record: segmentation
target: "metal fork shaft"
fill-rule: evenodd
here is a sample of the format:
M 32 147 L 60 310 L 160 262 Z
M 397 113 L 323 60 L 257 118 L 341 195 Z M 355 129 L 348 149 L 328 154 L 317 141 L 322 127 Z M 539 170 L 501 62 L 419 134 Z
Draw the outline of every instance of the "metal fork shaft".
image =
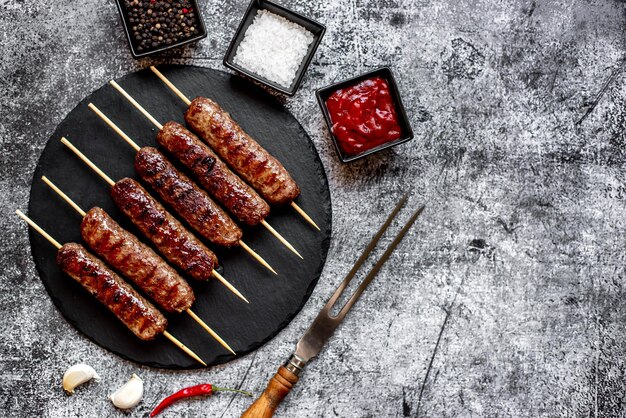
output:
M 324 344 L 328 340 L 347 313 L 379 271 L 422 212 L 425 206 L 422 206 L 414 213 L 370 271 L 355 292 L 341 310 L 337 316 L 333 317 L 329 315 L 330 310 L 357 272 L 378 242 L 406 201 L 409 196 L 405 195 L 396 206 L 394 210 L 380 229 L 331 298 L 297 344 L 296 351 L 271 379 L 262 395 L 243 413 L 242 418 L 271 418 L 279 405 L 299 380 L 299 376 L 309 360 L 318 354 Z
M 347 313 L 373 279 L 419 216 L 425 207 L 420 207 L 411 217 L 389 246 L 357 289 L 336 316 L 331 316 L 330 312 L 336 302 L 355 275 L 356 271 L 363 263 L 406 201 L 406 194 L 396 206 L 394 210 L 372 240 L 353 268 L 321 311 L 297 344 L 295 355 L 305 363 L 317 354 L 325 343 L 332 335 Z

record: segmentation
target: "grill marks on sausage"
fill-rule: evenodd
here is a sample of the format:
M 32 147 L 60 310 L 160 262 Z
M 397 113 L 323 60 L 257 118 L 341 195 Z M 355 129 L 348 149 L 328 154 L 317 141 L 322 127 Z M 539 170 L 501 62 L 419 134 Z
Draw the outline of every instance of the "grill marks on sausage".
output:
M 193 130 L 199 134 L 223 160 L 257 191 L 271 204 L 280 205 L 293 201 L 300 193 L 300 189 L 281 163 L 251 137 L 245 133 L 237 123 L 218 104 L 207 98 L 199 97 L 193 100 L 189 106 L 185 115 L 185 120 Z
M 185 280 L 159 256 L 150 248 L 137 239 L 134 235 L 124 229 L 107 214 L 103 209 L 96 207 L 88 211 L 81 224 L 81 234 L 86 243 L 102 258 L 115 269 L 131 280 L 167 312 L 181 312 L 188 309 L 193 305 L 195 297 L 191 288 Z
M 264 197 L 275 194 L 281 185 L 269 158 L 260 158 L 259 148 L 252 146 L 245 140 L 244 135 L 238 134 L 238 127 L 228 115 L 221 112 L 215 111 L 208 117 L 206 126 L 209 133 L 208 137 L 218 139 L 208 143 L 212 146 L 214 143 L 218 144 L 221 140 L 221 145 L 217 150 L 228 163 L 257 190 L 260 190 Z M 223 149 L 224 155 L 219 151 Z
M 269 205 L 260 197 L 258 193 L 243 181 L 226 166 L 208 146 L 203 143 L 192 133 L 183 126 L 175 122 L 167 122 L 157 135 L 157 142 L 191 171 L 203 187 L 217 200 L 242 222 L 253 226 L 258 224 L 269 215 Z
M 124 178 L 116 183 L 111 190 L 112 199 L 120 209 L 154 244 L 165 257 L 173 264 L 197 280 L 207 280 L 212 276 L 212 272 L 217 263 L 217 257 L 180 223 L 136 181 L 129 178 Z
M 73 243 L 69 243 L 62 246 L 57 253 L 57 263 L 63 271 L 79 283 L 100 302 L 106 306 L 130 330 L 139 338 L 143 340 L 152 340 L 167 328 L 167 320 L 158 310 L 101 261 L 90 253 L 81 245 Z
M 161 198 L 195 229 L 200 234 L 215 244 L 227 247 L 237 246 L 242 236 L 242 231 L 232 220 L 210 197 L 185 175 L 176 169 L 157 149 L 150 147 L 145 147 L 138 152 L 135 159 L 135 169 L 144 181 L 151 185 Z
M 260 158 L 259 148 L 252 146 L 245 140 L 243 132 L 226 113 L 217 111 L 213 107 L 209 108 L 214 111 L 207 116 L 205 127 L 209 137 L 214 139 L 208 143 L 246 180 L 257 190 L 260 190 L 264 197 L 274 194 L 281 186 L 271 164 L 271 160 L 267 158 Z M 241 133 L 237 133 L 238 127 Z M 199 131 L 202 135 L 205 131 Z

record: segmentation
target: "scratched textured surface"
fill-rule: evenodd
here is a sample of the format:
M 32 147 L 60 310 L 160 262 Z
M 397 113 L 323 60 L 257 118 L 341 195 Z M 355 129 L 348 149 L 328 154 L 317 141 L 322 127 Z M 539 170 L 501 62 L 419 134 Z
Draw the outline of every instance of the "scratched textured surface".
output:
M 330 179 L 334 215 L 332 247 L 321 281 L 300 315 L 267 346 L 233 363 L 199 372 L 167 372 L 138 367 L 95 346 L 67 324 L 53 306 L 36 275 L 24 226 L 12 213 L 25 205 L 36 161 L 54 127 L 81 98 L 110 79 L 155 62 L 184 62 L 222 69 L 221 58 L 246 6 L 245 1 L 201 1 L 210 36 L 195 47 L 154 60 L 132 60 L 113 2 L 84 1 L 36 2 L 0 0 L 0 126 L 1 256 L 0 305 L 0 415 L 9 417 L 121 416 L 105 397 L 135 371 L 146 381 L 146 398 L 129 416 L 145 416 L 160 397 L 183 386 L 205 381 L 260 391 L 343 276 L 403 190 L 413 186 L 412 206 L 427 200 L 428 210 L 317 360 L 313 362 L 279 411 L 284 417 L 551 416 L 617 417 L 626 415 L 626 333 L 625 242 L 626 89 L 623 62 L 625 49 L 626 3 L 612 0 L 533 1 L 528 0 L 436 2 L 431 0 L 283 2 L 327 25 L 328 31 L 298 94 L 285 102 L 314 140 Z M 416 133 L 415 141 L 350 165 L 338 163 L 313 96 L 315 88 L 381 65 L 390 65 L 395 73 Z M 250 400 L 222 395 L 178 404 L 166 416 L 238 417 Z M 66 367 L 81 360 L 98 369 L 103 381 L 84 386 L 70 399 L 61 392 L 60 379 Z

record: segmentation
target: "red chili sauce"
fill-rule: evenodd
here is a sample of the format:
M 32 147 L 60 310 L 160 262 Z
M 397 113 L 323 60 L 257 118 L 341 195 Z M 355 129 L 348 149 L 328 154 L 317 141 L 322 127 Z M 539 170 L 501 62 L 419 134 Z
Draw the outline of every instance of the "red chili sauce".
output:
M 373 77 L 348 88 L 340 89 L 336 91 L 327 99 L 326 103 L 332 123 L 332 132 L 336 137 L 340 148 L 346 155 L 356 155 L 385 143 L 398 139 L 401 135 L 401 130 L 387 81 L 380 77 Z

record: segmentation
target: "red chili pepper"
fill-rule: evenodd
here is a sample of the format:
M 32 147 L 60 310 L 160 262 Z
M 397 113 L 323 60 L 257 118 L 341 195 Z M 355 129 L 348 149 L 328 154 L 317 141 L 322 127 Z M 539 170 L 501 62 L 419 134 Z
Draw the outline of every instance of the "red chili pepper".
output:
M 182 9 L 183 14 L 187 14 L 189 11 L 189 9 L 185 8 Z
M 211 395 L 215 392 L 220 391 L 227 391 L 241 393 L 251 397 L 253 396 L 251 393 L 241 390 L 217 387 L 210 384 L 201 384 L 198 385 L 182 389 L 167 397 L 161 401 L 149 415 L 152 418 L 161 412 L 173 403 L 181 399 L 204 395 Z

